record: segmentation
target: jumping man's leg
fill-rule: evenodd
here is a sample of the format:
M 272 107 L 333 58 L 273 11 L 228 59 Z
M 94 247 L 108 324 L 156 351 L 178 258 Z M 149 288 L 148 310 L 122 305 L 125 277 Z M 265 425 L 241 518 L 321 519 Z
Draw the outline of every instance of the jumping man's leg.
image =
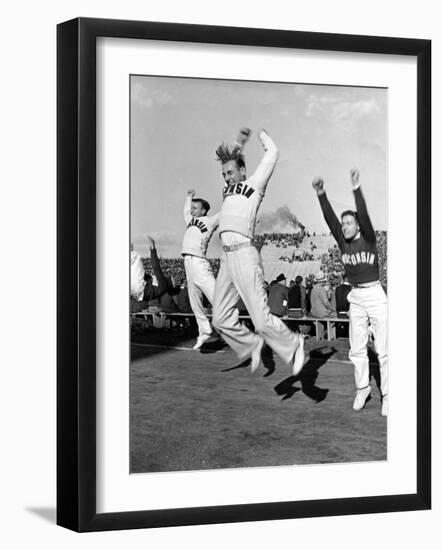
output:
M 238 292 L 234 285 L 224 253 L 221 259 L 220 269 L 216 280 L 213 307 L 213 325 L 229 346 L 233 349 L 240 359 L 244 359 L 250 356 L 261 340 L 259 336 L 250 331 L 244 324 L 239 321 L 239 315 L 238 311 L 235 307 L 239 297 Z
M 236 287 L 252 319 L 256 332 L 262 336 L 267 344 L 282 358 L 284 362 L 294 367 L 294 374 L 298 374 L 303 365 L 304 356 L 303 351 L 303 337 L 293 332 L 277 317 L 271 314 L 267 301 L 267 295 L 264 289 L 264 275 L 260 257 L 258 251 L 253 247 L 246 247 L 236 251 L 227 253 L 227 261 Z M 295 357 L 296 361 L 294 366 Z
M 349 312 L 350 320 L 349 334 L 350 340 L 350 347 L 349 358 L 354 365 L 354 374 L 357 391 L 356 397 L 353 406 L 354 410 L 361 410 L 364 406 L 367 399 L 371 391 L 369 380 L 369 362 L 367 353 L 368 333 L 368 317 L 366 309 L 360 304 L 359 296 L 361 291 L 354 290 L 347 296 L 350 303 L 350 308 Z
M 379 362 L 380 370 L 380 377 L 382 401 L 382 415 L 387 416 L 387 409 L 388 379 L 388 358 L 387 341 L 388 337 L 387 314 L 387 299 L 384 291 L 380 286 L 370 289 L 371 301 L 368 312 L 374 336 L 374 343 Z

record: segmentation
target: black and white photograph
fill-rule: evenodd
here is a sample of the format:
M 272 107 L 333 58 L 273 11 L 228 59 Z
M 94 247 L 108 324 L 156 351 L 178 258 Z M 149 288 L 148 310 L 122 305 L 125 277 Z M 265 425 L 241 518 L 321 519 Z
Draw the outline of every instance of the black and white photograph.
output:
M 387 461 L 388 381 L 388 89 L 380 87 L 343 86 L 296 82 L 249 81 L 132 74 L 130 78 L 130 243 L 130 299 L 129 446 L 131 474 L 245 468 L 375 462 Z
M 13 550 L 44 546 L 45 550 L 145 548 L 207 550 L 288 548 L 335 550 L 433 548 L 440 535 L 442 516 L 442 400 L 438 397 L 442 374 L 437 362 L 442 294 L 439 246 L 442 236 L 442 166 L 441 157 L 442 37 L 436 1 L 393 3 L 377 0 L 360 5 L 351 0 L 265 3 L 226 0 L 216 4 L 200 0 L 157 2 L 86 0 L 5 3 L 2 33 L 2 216 L 2 391 L 1 547 Z

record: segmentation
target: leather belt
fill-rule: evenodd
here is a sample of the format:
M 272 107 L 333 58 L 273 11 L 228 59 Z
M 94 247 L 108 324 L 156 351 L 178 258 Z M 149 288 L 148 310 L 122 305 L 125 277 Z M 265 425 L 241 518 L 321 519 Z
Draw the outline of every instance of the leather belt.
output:
M 245 241 L 240 243 L 228 246 L 229 245 L 223 245 L 223 247 L 222 247 L 225 252 L 229 252 L 238 250 L 242 248 L 253 246 L 253 243 L 250 241 Z

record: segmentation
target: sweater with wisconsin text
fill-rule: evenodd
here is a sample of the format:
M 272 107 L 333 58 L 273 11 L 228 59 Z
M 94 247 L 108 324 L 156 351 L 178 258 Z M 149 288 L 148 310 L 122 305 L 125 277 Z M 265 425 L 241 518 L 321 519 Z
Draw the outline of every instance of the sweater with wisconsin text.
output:
M 345 271 L 349 281 L 352 285 L 373 282 L 379 280 L 379 262 L 376 241 L 376 235 L 371 223 L 364 198 L 360 186 L 353 190 L 354 194 L 360 229 L 360 236 L 347 241 L 343 235 L 340 222 L 333 210 L 328 200 L 326 193 L 318 195 L 320 204 L 323 214 L 332 234 L 336 240 L 341 252 L 341 260 L 344 265 Z
M 220 214 L 219 231 L 220 235 L 224 232 L 229 231 L 241 234 L 251 239 L 254 235 L 257 213 L 263 199 L 268 182 L 273 172 L 278 159 L 278 149 L 270 137 L 265 131 L 260 131 L 259 138 L 265 151 L 260 163 L 252 176 L 244 181 L 225 185 L 223 190 L 224 200 Z
M 214 232 L 218 226 L 220 214 L 219 213 L 213 216 L 192 217 L 191 213 L 192 197 L 187 196 L 185 201 L 184 210 L 184 218 L 187 225 L 183 240 L 182 255 L 190 255 L 205 258 L 209 242 Z

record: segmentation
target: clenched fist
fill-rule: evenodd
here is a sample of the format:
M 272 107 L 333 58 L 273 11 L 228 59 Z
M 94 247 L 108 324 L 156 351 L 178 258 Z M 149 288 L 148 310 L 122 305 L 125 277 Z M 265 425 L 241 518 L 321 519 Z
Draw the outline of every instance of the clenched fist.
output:
M 195 193 L 195 190 L 191 189 L 187 191 L 187 195 L 191 197 L 194 197 Z
M 239 131 L 238 135 L 236 139 L 236 142 L 242 149 L 246 143 L 249 139 L 251 134 L 251 130 L 246 127 L 242 127 Z
M 350 172 L 351 181 L 353 186 L 356 187 L 359 183 L 359 172 L 356 168 L 352 168 Z
M 319 177 L 315 177 L 312 182 L 312 185 L 315 190 L 319 193 L 324 191 L 324 183 L 323 179 Z

